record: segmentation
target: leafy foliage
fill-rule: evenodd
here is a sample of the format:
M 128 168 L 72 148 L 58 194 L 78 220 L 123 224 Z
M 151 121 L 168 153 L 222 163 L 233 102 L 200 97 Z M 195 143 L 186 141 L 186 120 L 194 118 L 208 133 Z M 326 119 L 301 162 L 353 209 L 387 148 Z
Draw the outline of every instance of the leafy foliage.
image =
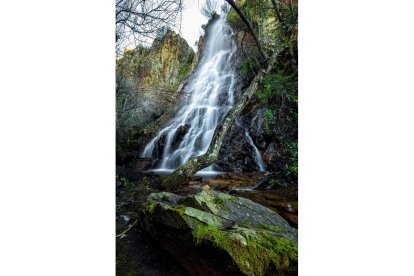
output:
M 124 177 L 121 177 L 122 186 L 127 189 L 130 188 L 131 185 L 128 179 Z
M 280 162 L 285 163 L 281 168 L 281 177 L 289 182 L 296 182 L 298 173 L 297 120 L 298 119 L 297 108 L 298 99 L 297 92 L 297 74 L 288 75 L 283 71 L 270 72 L 265 78 L 262 89 L 256 94 L 260 105 L 267 108 L 263 114 L 263 127 L 265 132 L 266 140 L 275 141 L 278 146 L 278 151 L 280 155 Z
M 275 102 L 278 97 L 284 97 L 289 102 L 294 103 L 298 103 L 297 92 L 297 78 L 293 75 L 285 75 L 283 71 L 278 72 L 273 74 L 271 73 L 266 76 L 264 82 L 264 86 L 262 90 L 256 96 L 265 104 L 271 104 Z
M 243 76 L 247 78 L 251 78 L 256 72 L 259 69 L 257 63 L 251 58 L 246 58 L 242 64 L 240 66 L 240 71 L 242 75 Z
M 298 173 L 298 145 L 297 141 L 292 141 L 287 144 L 288 154 L 288 161 L 286 164 L 284 172 L 286 177 L 293 179 L 297 179 Z
M 230 10 L 227 15 L 227 22 L 234 28 L 239 29 L 244 28 L 244 24 L 241 19 L 239 15 L 234 10 Z

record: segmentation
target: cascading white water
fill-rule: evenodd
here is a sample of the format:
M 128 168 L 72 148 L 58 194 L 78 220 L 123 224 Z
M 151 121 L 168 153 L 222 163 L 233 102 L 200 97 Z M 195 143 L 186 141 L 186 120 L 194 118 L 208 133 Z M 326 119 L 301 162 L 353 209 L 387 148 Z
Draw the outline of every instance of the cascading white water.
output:
M 253 150 L 254 155 L 254 159 L 257 165 L 260 172 L 267 172 L 266 169 L 266 167 L 261 156 L 261 154 L 260 152 L 254 143 L 253 140 L 249 134 L 248 129 L 242 126 L 242 125 L 240 122 L 240 118 L 236 118 L 235 122 L 240 128 L 244 129 L 244 133 L 247 141 L 252 148 Z
M 259 169 L 259 171 L 264 172 L 266 172 L 266 167 L 264 163 L 260 153 L 258 149 L 254 143 L 252 139 L 247 130 L 246 128 L 245 131 L 245 135 L 249 144 L 250 144 L 253 149 L 254 154 L 254 158 Z
M 160 139 L 164 139 L 164 147 L 158 169 L 166 171 L 173 170 L 190 159 L 203 154 L 207 151 L 212 139 L 212 137 L 217 126 L 234 104 L 234 83 L 236 79 L 235 72 L 231 60 L 236 50 L 236 46 L 233 37 L 233 31 L 226 22 L 226 16 L 221 16 L 212 25 L 209 30 L 205 47 L 202 54 L 202 58 L 191 79 L 188 85 L 189 89 L 189 97 L 188 102 L 181 107 L 174 118 L 167 127 L 163 128 L 147 145 L 144 150 L 142 156 L 149 158 L 153 157 L 155 147 Z M 205 172 L 212 171 L 211 167 L 202 170 Z M 177 138 L 182 138 L 178 142 Z

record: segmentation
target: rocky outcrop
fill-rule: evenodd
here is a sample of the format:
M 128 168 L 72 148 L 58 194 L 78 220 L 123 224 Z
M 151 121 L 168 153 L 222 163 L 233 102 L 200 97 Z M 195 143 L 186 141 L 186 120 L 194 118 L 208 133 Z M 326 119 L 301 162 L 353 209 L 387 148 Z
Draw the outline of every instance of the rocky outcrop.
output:
M 169 31 L 162 37 L 154 40 L 153 44 L 152 44 L 150 53 L 146 56 L 147 64 L 146 64 L 148 71 L 142 76 L 144 80 L 144 85 L 147 87 L 170 87 L 174 90 L 176 90 L 180 84 L 190 71 L 191 65 L 193 61 L 195 53 L 185 40 L 173 31 Z
M 165 35 L 159 38 L 155 39 L 151 47 L 147 48 L 140 46 L 131 50 L 126 50 L 123 57 L 117 61 L 117 75 L 132 82 L 131 87 L 138 103 L 137 111 L 145 111 L 136 118 L 143 120 L 143 124 L 147 123 L 145 119 L 153 117 L 159 117 L 168 106 L 173 104 L 179 93 L 179 86 L 185 78 L 190 72 L 195 53 L 185 40 L 173 31 L 168 31 Z
M 156 87 L 164 87 L 165 89 L 176 90 L 180 84 L 190 71 L 195 54 L 193 50 L 184 39 L 173 31 L 169 30 L 162 36 L 155 39 L 150 47 L 138 46 L 134 49 L 126 49 L 123 57 L 117 60 L 117 73 L 122 73 L 125 77 L 132 78 L 136 85 L 144 89 Z
M 194 195 L 180 196 L 165 192 L 150 194 L 141 213 L 142 228 L 179 262 L 191 275 L 296 275 L 298 252 L 297 245 L 297 231 L 275 212 L 246 198 L 238 197 L 210 190 L 205 190 Z
M 191 65 L 195 55 L 193 49 L 188 45 L 186 41 L 173 31 L 168 31 L 162 38 L 155 39 L 150 49 L 144 53 L 136 53 L 141 55 L 140 63 L 134 70 L 133 75 L 135 86 L 138 105 L 136 110 L 137 114 L 137 119 L 141 121 L 140 127 L 144 126 L 154 121 L 175 106 L 179 97 L 181 90 L 180 85 L 184 79 L 190 73 Z

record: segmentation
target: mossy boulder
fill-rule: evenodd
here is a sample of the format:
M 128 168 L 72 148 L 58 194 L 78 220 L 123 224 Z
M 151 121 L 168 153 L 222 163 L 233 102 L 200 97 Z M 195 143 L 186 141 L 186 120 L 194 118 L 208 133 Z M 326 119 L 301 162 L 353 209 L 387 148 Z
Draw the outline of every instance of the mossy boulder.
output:
M 263 206 L 245 198 L 237 197 L 211 190 L 205 190 L 194 195 L 181 196 L 166 192 L 150 194 L 144 206 L 142 213 L 142 226 L 155 239 L 192 274 L 208 275 L 295 275 L 297 271 L 298 248 L 297 243 L 297 230 L 291 227 L 283 218 L 273 211 Z

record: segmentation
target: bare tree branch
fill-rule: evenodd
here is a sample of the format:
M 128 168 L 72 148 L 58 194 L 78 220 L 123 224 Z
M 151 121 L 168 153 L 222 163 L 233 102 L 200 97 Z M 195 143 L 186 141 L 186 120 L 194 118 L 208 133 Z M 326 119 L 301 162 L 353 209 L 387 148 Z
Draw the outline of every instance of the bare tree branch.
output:
M 123 48 L 127 46 L 136 46 L 141 43 L 148 42 L 148 40 L 156 38 L 155 37 L 156 32 L 159 28 L 166 27 L 173 29 L 181 19 L 181 15 L 183 8 L 183 0 L 116 0 L 116 44 L 117 54 L 122 54 Z
M 205 16 L 211 19 L 216 12 L 218 5 L 218 4 L 217 0 L 205 0 L 202 6 L 201 7 L 200 12 Z

